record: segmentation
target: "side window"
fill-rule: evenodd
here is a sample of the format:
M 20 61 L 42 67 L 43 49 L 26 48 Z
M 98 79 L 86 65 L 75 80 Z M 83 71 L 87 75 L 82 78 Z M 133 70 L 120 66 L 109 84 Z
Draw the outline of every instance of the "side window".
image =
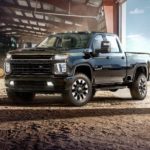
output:
M 99 36 L 96 36 L 93 42 L 93 49 L 101 49 L 101 43 L 103 40 L 102 35 L 97 35 Z
M 114 53 L 119 53 L 120 51 L 120 49 L 119 49 L 117 41 L 115 37 L 111 36 L 106 36 L 106 38 L 111 44 L 111 52 Z

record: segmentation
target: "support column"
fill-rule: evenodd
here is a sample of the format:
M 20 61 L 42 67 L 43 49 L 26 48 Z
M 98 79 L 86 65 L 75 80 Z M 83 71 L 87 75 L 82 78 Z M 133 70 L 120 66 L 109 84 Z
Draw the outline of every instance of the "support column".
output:
M 119 21 L 119 5 L 117 1 L 115 0 L 103 0 L 103 5 L 105 16 L 106 24 L 107 32 L 119 34 L 119 25 L 118 27 Z
M 120 3 L 119 6 L 119 36 L 121 41 L 124 48 L 125 50 L 126 48 L 126 2 L 122 3 Z

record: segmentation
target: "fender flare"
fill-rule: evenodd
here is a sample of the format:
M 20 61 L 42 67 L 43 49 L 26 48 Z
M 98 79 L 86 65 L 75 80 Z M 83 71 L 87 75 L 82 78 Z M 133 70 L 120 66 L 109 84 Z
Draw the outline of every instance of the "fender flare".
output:
M 89 67 L 91 73 L 92 81 L 93 82 L 94 81 L 94 77 L 93 70 L 91 65 L 87 63 L 81 63 L 83 64 L 78 64 L 73 67 L 73 74 L 72 72 L 73 76 L 74 76 L 77 68 L 80 67 Z
M 142 64 L 144 65 L 136 65 L 133 75 L 133 81 L 134 81 L 136 73 L 138 69 L 138 68 L 142 68 L 146 69 L 146 76 L 147 80 L 149 76 L 148 75 L 148 69 L 146 64 Z

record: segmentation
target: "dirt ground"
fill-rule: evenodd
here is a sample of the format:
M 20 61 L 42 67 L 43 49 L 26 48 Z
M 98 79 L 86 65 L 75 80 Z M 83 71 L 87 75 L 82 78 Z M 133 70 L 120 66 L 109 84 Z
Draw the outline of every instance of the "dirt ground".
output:
M 45 95 L 38 95 L 35 100 L 31 104 L 21 105 L 15 105 L 7 98 L 4 87 L 3 80 L 0 80 L 0 149 L 11 149 L 15 150 L 32 149 L 40 150 L 45 149 L 53 150 L 66 149 L 79 150 L 81 149 L 90 150 L 94 149 L 99 150 L 118 150 L 129 150 L 150 150 L 150 84 L 147 98 L 143 101 L 137 101 L 131 100 L 131 99 L 128 89 L 120 90 L 114 93 L 110 92 L 98 92 L 93 100 L 89 102 L 86 106 L 80 108 L 74 107 L 69 107 L 64 104 L 61 97 L 57 95 L 51 95 L 53 96 Z

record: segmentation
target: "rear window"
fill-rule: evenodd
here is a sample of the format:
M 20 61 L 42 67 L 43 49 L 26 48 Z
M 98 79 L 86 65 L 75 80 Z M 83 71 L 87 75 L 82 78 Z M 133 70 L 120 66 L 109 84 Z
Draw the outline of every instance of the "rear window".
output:
M 111 44 L 111 52 L 114 53 L 119 53 L 120 51 L 120 49 L 119 49 L 117 41 L 115 37 L 111 36 L 106 36 L 106 38 Z

